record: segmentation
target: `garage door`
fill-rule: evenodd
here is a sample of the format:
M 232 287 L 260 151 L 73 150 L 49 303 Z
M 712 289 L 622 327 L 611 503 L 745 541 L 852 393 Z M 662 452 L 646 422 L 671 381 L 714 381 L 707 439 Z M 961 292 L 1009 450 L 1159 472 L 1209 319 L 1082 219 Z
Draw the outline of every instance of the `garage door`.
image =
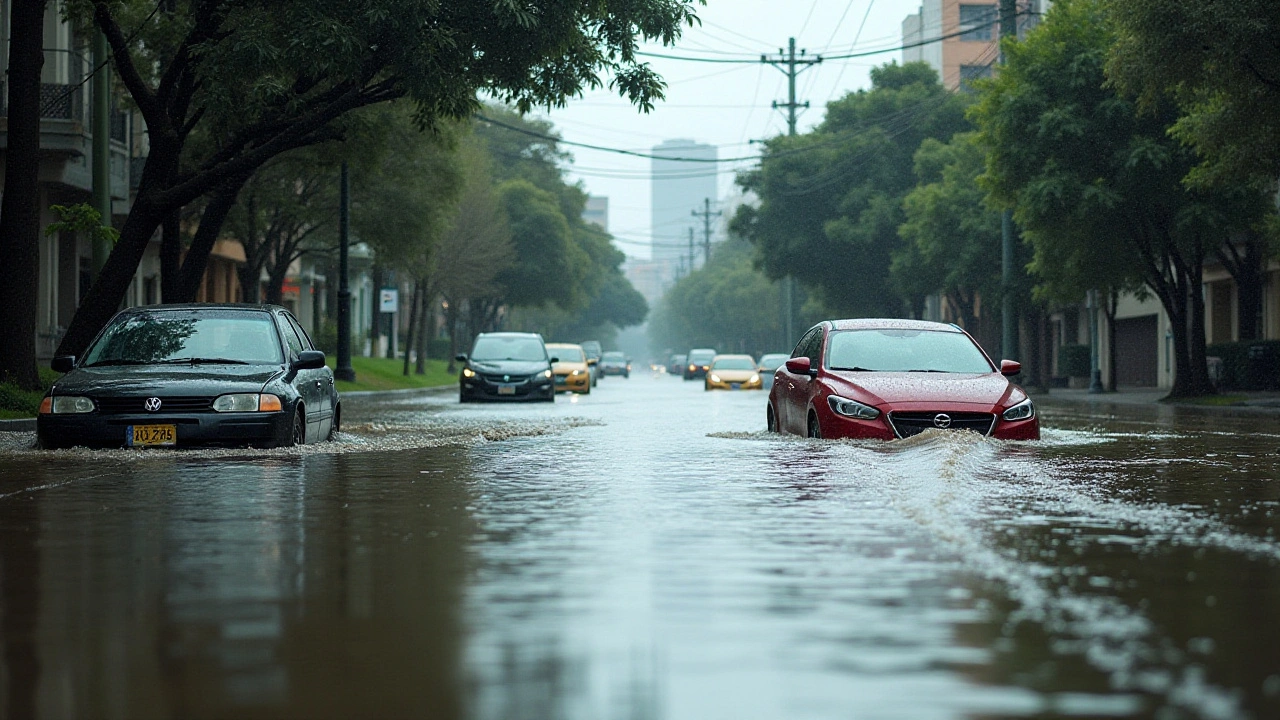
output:
M 1115 337 L 1116 341 L 1117 375 L 1117 383 L 1121 386 L 1156 387 L 1158 378 L 1158 322 L 1156 314 L 1140 317 L 1117 320 Z

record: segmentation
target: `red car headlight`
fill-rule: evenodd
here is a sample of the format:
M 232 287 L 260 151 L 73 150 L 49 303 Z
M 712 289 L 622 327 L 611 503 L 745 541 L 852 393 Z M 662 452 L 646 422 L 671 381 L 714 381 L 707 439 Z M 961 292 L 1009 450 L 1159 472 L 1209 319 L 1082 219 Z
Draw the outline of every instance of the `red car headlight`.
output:
M 875 408 L 856 401 L 838 396 L 833 395 L 828 397 L 828 403 L 834 413 L 839 415 L 856 419 L 869 420 L 877 419 L 881 412 Z

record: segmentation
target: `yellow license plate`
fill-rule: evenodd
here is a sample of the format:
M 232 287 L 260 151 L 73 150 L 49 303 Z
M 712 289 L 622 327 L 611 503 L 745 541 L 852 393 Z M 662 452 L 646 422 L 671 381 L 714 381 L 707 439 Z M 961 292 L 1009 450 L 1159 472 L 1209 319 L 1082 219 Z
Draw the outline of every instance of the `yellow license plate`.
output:
M 176 425 L 136 425 L 127 427 L 127 440 L 129 446 L 176 446 Z

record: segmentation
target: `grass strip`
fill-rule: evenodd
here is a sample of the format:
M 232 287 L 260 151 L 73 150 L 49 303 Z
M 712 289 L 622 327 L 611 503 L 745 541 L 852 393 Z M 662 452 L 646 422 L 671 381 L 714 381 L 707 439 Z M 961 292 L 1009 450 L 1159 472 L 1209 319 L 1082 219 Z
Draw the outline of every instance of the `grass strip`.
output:
M 338 393 L 358 391 L 381 391 L 449 386 L 457 383 L 457 375 L 447 372 L 447 362 L 440 360 L 427 360 L 426 371 L 425 375 L 415 375 L 413 363 L 408 376 L 403 375 L 403 359 L 372 358 L 355 356 L 352 360 L 352 366 L 356 374 L 356 382 L 337 381 Z M 330 356 L 327 361 L 330 368 L 335 367 L 336 357 Z

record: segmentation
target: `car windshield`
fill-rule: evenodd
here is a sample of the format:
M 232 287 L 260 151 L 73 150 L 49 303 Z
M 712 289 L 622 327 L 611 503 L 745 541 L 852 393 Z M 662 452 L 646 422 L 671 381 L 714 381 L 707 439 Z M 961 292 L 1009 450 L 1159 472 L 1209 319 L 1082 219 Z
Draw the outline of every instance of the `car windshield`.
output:
M 831 336 L 827 357 L 827 368 L 834 370 L 901 372 L 987 373 L 993 372 L 992 366 L 974 342 L 965 334 L 958 332 L 901 329 L 875 329 L 836 332 Z
M 713 359 L 715 355 L 714 351 L 695 351 L 690 352 L 688 355 L 688 362 L 693 363 L 708 363 Z
M 278 336 L 269 313 L 230 311 L 219 313 L 168 311 L 129 315 L 112 324 L 86 353 L 84 366 L 174 364 L 186 363 L 233 364 L 281 364 L 283 360 Z
M 783 364 L 787 360 L 789 356 L 785 354 L 770 354 L 762 357 L 759 366 L 766 370 L 775 370 Z
M 574 346 L 547 346 L 547 352 L 549 356 L 558 358 L 558 361 L 562 363 L 585 363 L 586 359 L 581 348 Z
M 482 361 L 512 360 L 521 361 L 546 361 L 548 358 L 541 340 L 537 337 L 521 336 L 482 336 L 477 339 L 471 356 L 471 360 Z
M 732 357 L 717 359 L 712 366 L 712 369 L 719 370 L 755 370 L 756 366 L 753 360 L 747 357 Z

